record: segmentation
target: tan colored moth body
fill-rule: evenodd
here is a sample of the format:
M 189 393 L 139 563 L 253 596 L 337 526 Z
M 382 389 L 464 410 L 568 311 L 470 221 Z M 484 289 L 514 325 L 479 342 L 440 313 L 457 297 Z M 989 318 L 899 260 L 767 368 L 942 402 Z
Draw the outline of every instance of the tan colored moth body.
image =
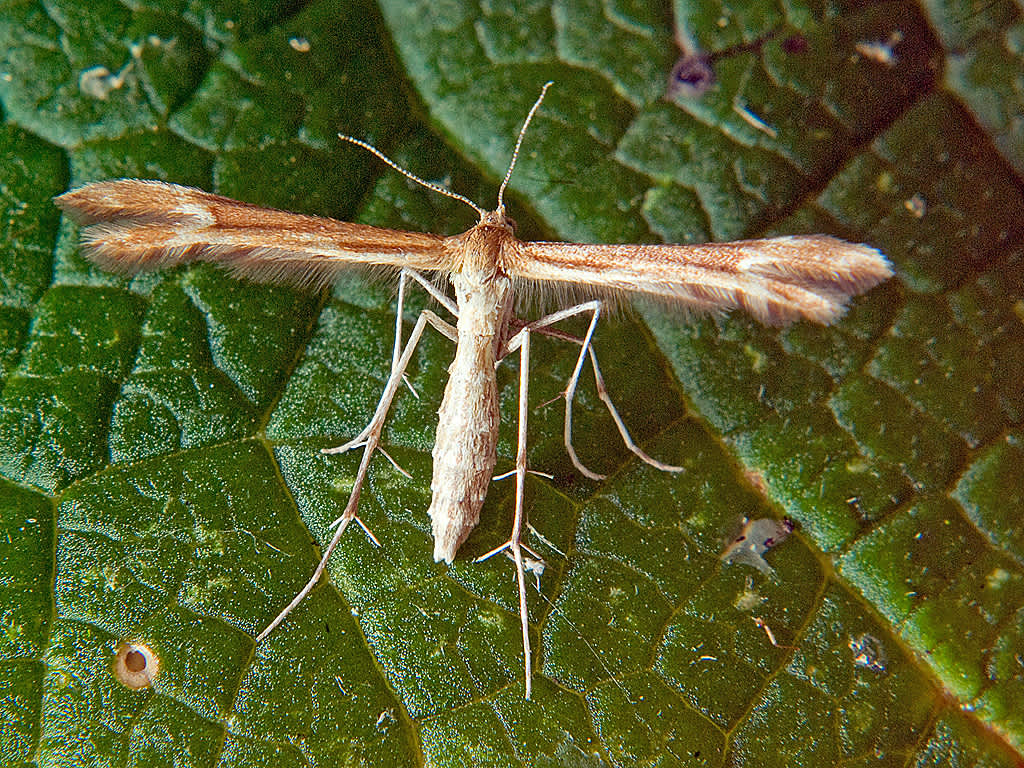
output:
M 510 540 L 483 557 L 506 550 L 516 564 L 525 669 L 525 696 L 531 695 L 531 662 L 522 535 L 525 526 L 524 495 L 530 334 L 542 333 L 573 341 L 581 348 L 565 391 L 564 444 L 575 467 L 588 478 L 602 478 L 579 462 L 571 443 L 572 401 L 585 361 L 591 360 L 598 391 L 629 450 L 645 462 L 669 472 L 682 470 L 652 459 L 633 442 L 605 390 L 591 342 L 602 304 L 595 299 L 527 323 L 514 317 L 515 295 L 521 284 L 561 285 L 608 293 L 645 296 L 698 312 L 743 308 L 765 324 L 782 325 L 802 318 L 827 325 L 842 314 L 847 301 L 893 274 L 885 257 L 873 248 L 820 234 L 692 245 L 603 245 L 519 241 L 502 201 L 527 126 L 540 105 L 543 92 L 527 116 L 498 195 L 498 206 L 490 213 L 464 197 L 414 176 L 359 139 L 341 137 L 365 148 L 422 185 L 467 203 L 480 214 L 479 223 L 464 233 L 450 237 L 388 229 L 263 208 L 199 190 L 163 182 L 128 179 L 92 183 L 55 198 L 58 205 L 82 225 L 84 250 L 94 261 L 115 271 L 134 272 L 199 260 L 213 261 L 246 278 L 321 286 L 329 283 L 339 271 L 356 266 L 391 267 L 399 272 L 399 305 L 391 374 L 373 417 L 360 435 L 326 454 L 364 447 L 351 495 L 334 535 L 312 577 L 287 608 L 256 638 L 261 640 L 313 589 L 348 523 L 354 520 L 377 542 L 356 513 L 371 456 L 379 450 L 383 424 L 426 323 L 457 343 L 440 411 L 433 456 L 431 515 L 435 560 L 450 562 L 477 522 L 495 466 L 499 419 L 496 365 L 511 352 L 521 353 L 515 515 Z M 407 341 L 402 345 L 402 299 L 407 279 L 417 282 L 458 318 L 455 328 L 428 309 L 422 311 Z M 550 328 L 568 317 L 590 314 L 588 330 L 581 339 Z M 454 304 L 419 273 L 445 274 L 455 290 Z
M 496 367 L 504 352 L 513 312 L 514 297 L 511 279 L 497 266 L 502 245 L 509 238 L 514 239 L 511 224 L 500 214 L 492 213 L 486 223 L 482 222 L 462 236 L 465 257 L 461 271 L 450 275 L 458 308 L 456 353 L 449 370 L 449 380 L 444 392 L 433 451 L 432 499 L 428 512 L 432 522 L 435 561 L 452 562 L 457 550 L 477 523 L 497 459 L 496 448 L 500 421 Z

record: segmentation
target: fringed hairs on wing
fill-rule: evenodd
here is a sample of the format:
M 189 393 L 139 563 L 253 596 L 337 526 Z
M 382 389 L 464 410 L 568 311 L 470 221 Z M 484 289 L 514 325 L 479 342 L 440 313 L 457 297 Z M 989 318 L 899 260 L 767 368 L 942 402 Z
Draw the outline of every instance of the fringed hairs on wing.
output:
M 524 280 L 591 286 L 599 290 L 634 293 L 666 301 L 694 311 L 717 311 L 741 308 L 768 325 L 781 325 L 803 318 L 828 325 L 843 313 L 847 301 L 892 275 L 891 265 L 880 252 L 868 246 L 850 243 L 823 234 L 695 245 L 591 245 L 540 242 L 520 243 L 516 252 L 509 254 L 509 271 Z
M 90 184 L 56 197 L 55 202 L 83 227 L 82 240 L 86 254 L 103 268 L 130 273 L 161 268 L 195 260 L 215 262 L 246 278 L 317 287 L 331 281 L 339 271 L 355 266 L 407 267 L 424 271 L 445 269 L 442 236 L 393 230 L 285 212 L 244 203 L 188 187 L 156 181 L 123 179 Z

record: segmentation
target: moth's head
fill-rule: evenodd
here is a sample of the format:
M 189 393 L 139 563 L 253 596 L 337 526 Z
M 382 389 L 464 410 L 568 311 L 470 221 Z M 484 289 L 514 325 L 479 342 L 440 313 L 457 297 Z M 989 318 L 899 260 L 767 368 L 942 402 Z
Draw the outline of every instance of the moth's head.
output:
M 482 227 L 494 228 L 506 230 L 510 234 L 514 234 L 517 226 L 515 220 L 506 215 L 504 204 L 493 211 L 482 213 L 480 220 L 477 226 Z

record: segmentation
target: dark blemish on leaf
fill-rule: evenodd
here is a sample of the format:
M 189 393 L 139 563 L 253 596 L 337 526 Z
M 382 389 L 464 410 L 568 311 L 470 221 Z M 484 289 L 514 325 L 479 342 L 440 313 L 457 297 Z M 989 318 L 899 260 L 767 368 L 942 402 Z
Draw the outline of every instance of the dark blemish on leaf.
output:
M 760 55 L 765 44 L 775 39 L 780 33 L 779 29 L 772 30 L 748 42 L 741 43 L 721 50 L 706 54 L 699 52 L 695 42 L 682 30 L 676 27 L 676 42 L 680 50 L 680 54 L 669 75 L 665 98 L 671 100 L 678 96 L 687 99 L 698 99 L 714 86 L 716 79 L 714 67 L 716 61 L 748 53 Z M 802 54 L 810 50 L 810 44 L 804 36 L 797 32 L 784 38 L 779 45 L 788 56 Z
M 145 669 L 147 665 L 146 657 L 139 650 L 133 649 L 125 653 L 124 663 L 126 668 L 133 673 L 138 673 Z
M 716 80 L 710 57 L 702 53 L 695 39 L 686 28 L 681 17 L 674 25 L 674 36 L 679 55 L 670 72 L 664 97 L 667 100 L 672 101 L 679 97 L 685 100 L 700 98 L 705 93 L 712 88 Z
M 803 35 L 795 34 L 784 39 L 781 44 L 783 52 L 790 55 L 794 55 L 806 53 L 810 47 L 809 43 Z
M 714 85 L 716 78 L 708 57 L 697 53 L 684 51 L 677 60 L 670 74 L 666 96 L 669 100 L 679 96 L 692 99 L 699 98 Z

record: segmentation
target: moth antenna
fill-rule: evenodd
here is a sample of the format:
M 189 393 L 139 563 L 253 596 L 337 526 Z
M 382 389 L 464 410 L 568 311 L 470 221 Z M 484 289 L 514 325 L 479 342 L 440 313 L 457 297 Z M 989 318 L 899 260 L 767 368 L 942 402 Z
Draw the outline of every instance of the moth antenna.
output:
M 554 82 L 549 80 L 542 88 L 541 92 L 534 104 L 528 113 L 523 125 L 518 135 L 512 155 L 510 163 L 498 193 L 497 200 L 497 210 L 501 211 L 504 208 L 503 197 L 504 192 L 508 184 L 519 156 L 520 148 L 527 130 L 535 114 L 538 110 L 545 96 L 547 90 Z
M 343 140 L 349 142 L 370 152 L 395 170 L 414 182 L 428 189 L 448 197 L 462 202 L 473 208 L 482 218 L 487 212 L 481 207 L 465 196 L 448 189 L 438 184 L 427 181 L 399 165 L 371 144 L 351 136 L 339 133 L 338 137 Z

